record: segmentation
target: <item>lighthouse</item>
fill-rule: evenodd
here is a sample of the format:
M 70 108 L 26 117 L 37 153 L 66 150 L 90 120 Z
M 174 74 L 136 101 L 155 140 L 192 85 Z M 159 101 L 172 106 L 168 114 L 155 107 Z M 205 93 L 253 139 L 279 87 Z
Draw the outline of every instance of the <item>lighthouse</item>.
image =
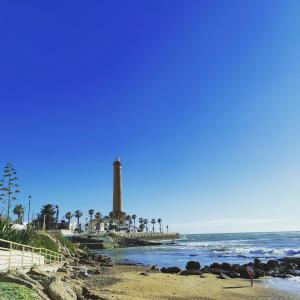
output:
M 121 166 L 121 162 L 119 157 L 116 157 L 113 163 L 113 214 L 115 215 L 119 215 L 122 211 L 123 207 L 122 198 L 122 183 Z

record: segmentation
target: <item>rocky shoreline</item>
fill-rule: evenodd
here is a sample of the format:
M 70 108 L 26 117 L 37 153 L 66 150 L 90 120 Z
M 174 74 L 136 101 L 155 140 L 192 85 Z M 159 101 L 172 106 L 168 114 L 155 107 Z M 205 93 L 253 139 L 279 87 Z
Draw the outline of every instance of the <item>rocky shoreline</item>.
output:
M 114 273 L 112 270 L 116 269 L 119 264 L 114 264 L 109 256 L 84 251 L 79 249 L 76 254 L 71 254 L 66 256 L 64 264 L 57 267 L 51 271 L 45 271 L 42 265 L 33 267 L 27 272 L 20 270 L 14 270 L 7 273 L 0 273 L 0 281 L 16 283 L 33 289 L 39 296 L 42 300 L 67 300 L 100 299 L 108 299 L 101 289 L 114 284 L 120 280 L 118 277 L 109 275 Z M 196 261 L 188 261 L 184 270 L 181 269 L 176 266 L 167 268 L 154 265 L 150 267 L 135 267 L 139 275 L 146 276 L 157 273 L 174 274 L 184 276 L 189 276 L 205 278 L 207 274 L 211 274 L 215 275 L 220 279 L 236 279 L 238 278 L 247 279 L 248 276 L 246 268 L 247 264 L 242 265 L 225 263 L 220 264 L 214 263 L 209 266 L 201 267 L 200 262 Z M 254 259 L 255 278 L 267 276 L 285 278 L 300 275 L 300 258 L 291 258 L 287 257 L 280 260 L 270 260 L 264 263 L 258 259 Z M 134 266 L 127 266 L 127 268 L 134 268 Z
M 186 266 L 186 270 L 182 270 L 177 266 L 159 269 L 162 273 L 167 273 L 183 275 L 202 275 L 206 273 L 217 275 L 222 279 L 238 278 L 247 279 L 249 278 L 247 271 L 247 264 L 239 265 L 241 264 L 230 264 L 225 262 L 221 264 L 217 263 L 214 263 L 208 266 L 201 267 L 200 263 L 197 261 L 189 261 Z M 254 268 L 255 274 L 254 278 L 257 279 L 266 276 L 276 277 L 283 278 L 287 278 L 296 276 L 300 276 L 300 258 L 286 257 L 279 260 L 270 260 L 265 263 L 262 262 L 257 258 L 254 259 Z M 158 269 L 158 266 L 154 266 L 152 267 Z

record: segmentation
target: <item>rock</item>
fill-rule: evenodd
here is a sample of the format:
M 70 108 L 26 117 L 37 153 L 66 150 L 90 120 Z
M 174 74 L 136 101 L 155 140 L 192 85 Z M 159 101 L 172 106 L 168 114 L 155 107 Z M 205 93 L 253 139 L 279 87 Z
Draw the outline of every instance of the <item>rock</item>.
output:
M 113 267 L 114 266 L 112 262 L 103 262 L 99 264 L 101 265 L 99 266 L 109 267 Z
M 261 264 L 261 260 L 257 258 L 254 258 L 254 266 L 257 267 Z
M 197 261 L 189 261 L 186 265 L 186 270 L 200 270 L 200 266 L 201 267 L 199 262 Z
M 58 267 L 57 272 L 65 273 L 69 275 L 69 270 L 67 268 L 63 267 L 60 268 L 59 269 Z
M 280 263 L 276 260 L 269 260 L 266 264 L 268 269 L 271 270 L 279 267 L 280 265 Z
M 151 276 L 149 274 L 145 272 L 142 272 L 138 275 L 147 276 Z
M 227 271 L 223 272 L 220 272 L 220 274 L 222 273 L 231 278 L 240 278 L 240 273 L 235 271 Z
M 46 288 L 46 293 L 49 295 L 52 300 L 76 300 L 77 298 L 76 294 L 67 283 L 61 281 L 58 277 L 54 277 L 51 281 L 47 289 Z
M 189 276 L 190 275 L 197 275 L 199 276 L 203 274 L 200 270 L 184 270 L 180 272 L 179 275 Z
M 286 257 L 279 260 L 282 262 L 289 263 L 293 263 L 296 267 L 296 269 L 300 269 L 300 257 Z
M 223 273 L 219 273 L 221 274 L 217 277 L 220 279 L 231 279 L 231 278 Z
M 226 264 L 225 262 L 221 264 L 221 269 L 227 271 L 229 271 L 233 269 L 233 266 L 231 264 L 227 263 Z
M 106 298 L 101 297 L 101 296 L 98 292 L 94 291 L 91 290 L 85 287 L 83 287 L 82 290 L 82 294 L 84 297 L 84 299 L 94 299 L 105 300 Z
M 111 257 L 103 255 L 97 255 L 95 258 L 96 261 L 99 262 L 109 262 L 113 261 L 111 259 Z
M 28 273 L 29 275 L 32 274 L 30 275 L 35 275 L 43 277 L 51 277 L 51 274 L 44 271 L 40 269 L 38 268 L 40 267 L 34 266 L 33 266 Z
M 217 263 L 214 263 L 210 265 L 210 268 L 213 269 L 221 269 L 221 264 Z
M 164 266 L 161 270 L 162 273 L 166 273 L 175 274 L 180 272 L 182 270 L 178 267 L 174 266 L 175 267 L 171 267 L 165 268 Z
M 7 273 L 3 272 L 0 272 L 0 282 L 8 282 L 15 283 L 19 284 L 24 285 L 29 288 L 33 288 L 34 286 L 35 285 L 31 282 L 24 279 L 18 277 L 12 274 Z
M 160 269 L 158 265 L 152 265 L 150 269 L 150 271 L 155 272 L 160 272 Z

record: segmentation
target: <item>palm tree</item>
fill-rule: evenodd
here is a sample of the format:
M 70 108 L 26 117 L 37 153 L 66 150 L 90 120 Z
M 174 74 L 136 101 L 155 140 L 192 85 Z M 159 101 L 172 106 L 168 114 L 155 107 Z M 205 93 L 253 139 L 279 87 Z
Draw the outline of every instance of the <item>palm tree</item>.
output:
M 133 214 L 131 218 L 132 218 L 134 225 L 134 232 L 135 230 L 135 221 L 137 216 L 134 214 Z
M 23 224 L 23 220 L 24 212 L 25 208 L 20 204 L 21 205 L 16 205 L 13 211 L 14 214 L 17 215 L 18 218 L 21 224 Z
M 142 230 L 143 232 L 144 228 L 144 219 L 143 218 L 139 218 L 139 221 L 140 225 L 139 226 L 140 230 Z
M 95 211 L 93 210 L 95 209 L 90 209 L 88 212 L 88 213 L 90 216 L 90 221 L 92 221 L 93 215 Z
M 65 216 L 65 217 L 68 221 L 68 226 L 70 229 L 70 223 L 73 216 L 72 211 L 71 213 L 70 211 L 66 213 Z
M 153 225 L 152 229 L 153 233 L 155 230 L 154 229 L 154 225 L 156 222 L 157 221 L 153 218 L 151 221 L 152 225 Z
M 102 217 L 102 214 L 99 212 L 98 211 L 95 215 L 96 221 L 97 219 L 97 225 L 96 223 L 97 229 L 98 230 L 100 230 L 100 221 Z
M 146 228 L 146 232 L 148 232 L 148 223 L 149 223 L 148 219 L 144 219 L 144 223 Z
M 126 217 L 125 218 L 127 222 L 127 226 L 129 227 L 131 219 L 131 216 L 130 215 L 126 215 Z
M 160 233 L 162 232 L 162 225 L 161 227 L 162 219 L 160 218 L 158 218 L 157 222 L 159 223 Z
M 50 204 L 47 204 L 42 207 L 40 215 L 41 215 L 41 218 L 45 220 L 46 229 L 50 230 L 53 224 L 54 217 L 55 213 L 55 209 L 54 205 Z
M 81 211 L 80 210 L 76 210 L 75 212 L 75 216 L 77 219 L 77 226 L 78 230 L 80 226 L 80 219 L 82 216 L 83 215 Z

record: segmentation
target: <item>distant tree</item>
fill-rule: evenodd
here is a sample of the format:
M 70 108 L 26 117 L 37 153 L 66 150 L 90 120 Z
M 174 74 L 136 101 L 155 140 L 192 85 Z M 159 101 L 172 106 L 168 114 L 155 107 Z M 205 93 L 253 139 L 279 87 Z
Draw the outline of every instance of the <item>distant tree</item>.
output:
M 80 226 L 80 219 L 82 216 L 83 215 L 81 211 L 80 210 L 76 210 L 75 212 L 75 216 L 77 219 L 77 228 L 81 229 L 79 228 Z
M 155 230 L 154 226 L 156 222 L 157 221 L 153 218 L 151 221 L 152 225 L 153 225 L 152 229 L 153 233 Z
M 139 224 L 139 229 L 142 231 L 144 231 L 145 226 L 144 223 L 144 219 L 143 218 L 139 218 L 139 222 L 140 226 Z
M 95 212 L 94 209 L 90 209 L 88 212 L 88 213 L 90 217 L 90 221 L 92 221 L 94 212 Z
M 98 212 L 95 214 L 95 218 L 99 221 L 102 217 L 102 216 L 101 212 Z
M 100 223 L 102 216 L 103 215 L 99 212 L 98 211 L 95 215 L 95 217 L 97 221 L 96 226 L 96 230 L 100 230 Z
M 144 219 L 145 229 L 146 227 L 146 232 L 148 232 L 148 226 L 149 222 L 148 219 Z
M 57 205 L 55 206 L 56 212 L 56 226 L 58 229 L 59 215 L 59 206 Z
M 129 227 L 130 226 L 131 216 L 130 215 L 126 215 L 125 220 L 126 218 L 127 226 Z
M 72 211 L 71 213 L 70 211 L 66 213 L 65 216 L 65 217 L 68 221 L 68 226 L 70 229 L 70 223 L 73 216 Z
M 56 213 L 55 208 L 55 206 L 51 204 L 47 204 L 42 207 L 40 212 L 38 216 L 39 223 L 43 225 L 44 219 L 45 221 L 46 230 L 52 229 L 54 227 L 55 221 L 55 217 L 54 217 Z
M 16 205 L 13 211 L 14 214 L 17 215 L 18 221 L 19 219 L 20 224 L 23 224 L 23 220 L 25 208 L 20 204 L 18 205 Z
M 162 219 L 160 218 L 159 217 L 157 221 L 159 224 L 159 228 L 161 234 L 162 231 L 162 226 L 161 222 L 162 224 Z
M 139 227 L 140 231 L 144 231 L 145 226 L 144 221 L 144 219 L 143 218 L 139 218 L 139 223 L 140 223 Z
M 134 232 L 136 228 L 135 225 L 135 221 L 137 217 L 134 213 L 131 218 L 132 218 L 134 226 Z
M 10 220 L 10 214 L 12 203 L 12 202 L 17 200 L 17 194 L 21 191 L 19 190 L 19 186 L 17 183 L 18 178 L 17 177 L 17 173 L 12 163 L 8 162 L 10 163 L 7 163 L 4 169 L 3 179 L 0 182 L 0 192 L 1 190 L 0 198 L 0 202 L 4 203 L 7 202 L 7 212 L 6 214 L 7 220 Z

